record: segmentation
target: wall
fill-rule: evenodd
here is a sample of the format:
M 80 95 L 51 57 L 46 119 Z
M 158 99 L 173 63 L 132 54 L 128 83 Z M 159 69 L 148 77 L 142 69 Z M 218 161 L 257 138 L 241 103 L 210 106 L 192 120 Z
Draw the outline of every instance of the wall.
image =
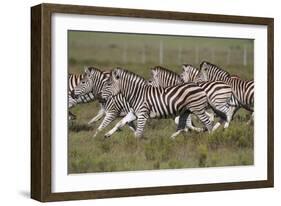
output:
M 30 149 L 30 83 L 30 6 L 41 3 L 41 1 L 34 0 L 26 1 L 3 1 L 1 5 L 1 50 L 1 101 L 1 138 L 2 142 L 0 151 L 1 153 L 0 187 L 1 197 L 1 205 L 13 204 L 18 205 L 38 205 L 39 203 L 29 199 L 29 191 L 30 173 L 29 169 L 30 161 L 29 157 Z M 169 0 L 165 1 L 137 0 L 110 1 L 84 0 L 76 1 L 72 0 L 68 1 L 56 1 L 56 3 L 65 3 L 80 4 L 102 6 L 125 7 L 149 9 L 216 13 L 238 15 L 266 16 L 275 18 L 275 86 L 276 90 L 275 101 L 275 105 L 280 105 L 279 80 L 280 82 L 281 50 L 280 46 L 281 30 L 281 15 L 278 2 L 273 0 L 261 1 L 230 0 L 226 1 L 216 0 L 209 1 L 195 0 Z M 275 189 L 240 190 L 236 191 L 215 192 L 160 196 L 128 198 L 124 198 L 61 203 L 54 203 L 51 205 L 88 205 L 92 204 L 101 205 L 143 205 L 147 204 L 162 205 L 214 205 L 244 205 L 248 204 L 253 205 L 257 204 L 266 205 L 277 205 L 281 195 L 280 148 L 281 143 L 280 138 L 280 127 L 277 127 L 280 122 L 280 109 L 275 107 Z

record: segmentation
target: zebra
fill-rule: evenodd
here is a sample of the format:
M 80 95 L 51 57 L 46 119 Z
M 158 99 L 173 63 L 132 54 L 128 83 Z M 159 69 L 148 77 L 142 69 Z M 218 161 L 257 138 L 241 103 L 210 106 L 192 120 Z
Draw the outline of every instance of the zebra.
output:
M 69 86 L 71 89 L 68 96 L 69 96 L 69 106 L 75 105 L 79 103 L 86 103 L 91 102 L 96 100 L 100 100 L 99 95 L 100 89 L 102 86 L 103 82 L 104 82 L 109 78 L 110 74 L 109 72 L 105 71 L 101 71 L 97 68 L 93 67 L 85 67 L 85 70 L 83 75 L 82 73 L 82 78 L 78 79 L 81 81 L 76 81 L 76 85 L 74 85 L 73 81 L 71 85 L 69 81 Z M 82 91 L 78 89 L 84 88 L 83 87 L 84 82 L 85 84 L 84 78 L 87 77 L 98 76 L 95 74 L 99 74 L 97 79 L 96 77 L 95 80 L 95 86 L 97 86 L 98 87 L 94 89 L 86 92 L 85 91 L 83 95 L 81 95 Z M 89 124 L 90 124 L 99 120 L 103 117 L 104 113 L 103 103 L 100 103 L 100 109 L 97 115 L 91 119 L 88 123 Z
M 131 112 L 130 105 L 126 101 L 124 97 L 120 94 L 112 96 L 108 91 L 106 84 L 107 81 L 110 76 L 110 72 L 103 72 L 96 68 L 91 67 L 86 72 L 87 74 L 73 90 L 72 96 L 78 98 L 89 95 L 89 94 L 93 94 L 97 97 L 99 101 L 102 106 L 103 110 L 102 116 L 105 116 L 103 120 L 97 129 L 93 136 L 94 137 L 114 120 L 120 116 L 122 117 L 127 115 Z M 135 126 L 132 122 L 128 123 L 130 129 L 135 130 Z M 126 119 L 122 120 L 126 122 Z
M 153 86 L 156 87 L 166 87 L 184 83 L 183 81 L 178 74 L 167 69 L 161 66 L 156 66 L 153 68 L 151 68 L 151 79 L 148 80 L 148 84 Z M 202 128 L 200 128 L 194 127 L 192 122 L 191 115 L 189 115 L 186 122 L 187 130 L 190 129 L 199 132 L 203 131 Z M 213 116 L 206 112 L 206 113 L 210 118 L 211 122 L 212 121 L 214 120 Z M 179 122 L 179 117 L 178 115 L 175 119 L 175 123 L 178 124 Z
M 224 128 L 227 128 L 231 119 L 231 114 L 232 110 L 227 103 L 231 99 L 232 92 L 231 88 L 226 83 L 215 81 L 217 82 L 202 82 L 197 84 L 206 92 L 208 98 L 208 102 L 210 106 L 221 119 L 214 127 L 215 129 L 220 126 L 221 122 L 225 122 Z M 189 77 L 196 77 L 196 72 L 190 71 L 192 75 L 188 76 L 183 73 L 180 75 L 172 71 L 162 67 L 157 66 L 152 69 L 153 79 L 156 82 L 161 86 L 166 87 L 175 84 L 183 82 L 195 82 Z M 206 113 L 208 116 L 213 117 L 213 115 Z M 185 68 L 187 65 L 182 66 Z M 190 67 L 190 65 L 187 66 Z
M 210 121 L 208 116 L 205 114 L 205 110 L 208 106 L 206 93 L 200 87 L 193 83 L 186 83 L 174 86 L 164 88 L 151 86 L 143 77 L 124 69 L 120 68 L 117 68 L 112 71 L 111 81 L 108 83 L 112 96 L 121 93 L 130 105 L 133 110 L 129 117 L 127 114 L 127 123 L 136 120 L 137 124 L 136 123 L 135 137 L 142 137 L 145 124 L 148 118 L 165 118 L 174 117 L 180 114 L 177 130 L 170 138 L 175 138 L 179 133 L 185 129 L 186 120 L 191 112 L 196 115 L 204 125 L 209 132 L 211 132 L 213 128 L 213 122 Z M 108 136 L 112 135 L 117 129 L 125 125 L 119 122 L 115 127 L 106 134 Z
M 206 92 L 208 97 L 209 97 L 211 104 L 218 111 L 223 115 L 226 116 L 226 121 L 224 121 L 224 117 L 218 122 L 216 126 L 218 126 L 222 123 L 224 122 L 224 127 L 224 129 L 228 127 L 230 122 L 233 118 L 234 113 L 238 110 L 236 109 L 239 108 L 239 104 L 237 100 L 232 92 L 232 88 L 227 84 L 221 81 L 205 81 L 199 77 L 199 69 L 189 64 L 183 64 L 182 67 L 183 71 L 180 75 L 184 82 L 197 82 Z
M 76 85 L 77 87 L 77 85 L 83 77 L 83 74 L 68 74 L 68 109 L 72 108 L 73 107 L 78 104 L 78 99 L 74 99 L 71 95 L 71 91 L 73 90 Z M 69 120 L 73 120 L 76 119 L 76 115 L 75 115 L 69 111 L 68 113 L 69 115 Z
M 213 64 L 206 61 L 203 61 L 200 65 L 200 70 L 199 74 L 200 78 L 206 81 L 213 81 L 217 80 L 222 81 L 231 86 L 233 93 L 235 97 L 239 103 L 240 106 L 249 111 L 253 114 L 251 118 L 248 122 L 248 125 L 252 120 L 253 122 L 254 114 L 254 81 L 252 80 L 243 80 L 234 76 L 232 76 L 227 72 L 218 66 Z

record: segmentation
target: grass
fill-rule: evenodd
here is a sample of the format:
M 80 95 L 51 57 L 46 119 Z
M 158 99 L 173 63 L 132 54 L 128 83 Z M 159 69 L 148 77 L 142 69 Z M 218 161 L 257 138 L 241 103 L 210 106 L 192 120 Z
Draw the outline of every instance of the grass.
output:
M 212 134 L 191 132 L 181 134 L 174 141 L 168 137 L 175 131 L 176 127 L 172 119 L 164 119 L 158 120 L 150 119 L 145 127 L 144 138 L 136 139 L 130 129 L 125 126 L 120 132 L 116 133 L 109 139 L 104 139 L 104 134 L 116 124 L 119 119 L 114 122 L 95 138 L 91 138 L 100 122 L 90 125 L 86 123 L 96 114 L 100 107 L 96 101 L 88 104 L 82 104 L 70 110 L 77 116 L 76 120 L 69 122 L 68 167 L 69 173 L 103 172 L 137 170 L 166 169 L 208 167 L 225 166 L 252 165 L 254 160 L 253 146 L 254 138 L 253 125 L 245 124 L 250 117 L 248 112 L 242 109 L 238 111 L 228 129 L 220 128 Z M 199 38 L 161 37 L 157 36 L 119 35 L 83 32 L 69 32 L 69 73 L 82 73 L 84 65 L 93 65 L 105 70 L 111 69 L 117 66 L 122 66 L 146 78 L 150 76 L 149 68 L 159 64 L 159 40 L 164 43 L 163 65 L 179 73 L 181 69 L 181 63 L 190 63 L 198 66 L 200 61 L 207 60 L 211 57 L 207 52 L 212 51 L 216 63 L 223 67 L 232 74 L 238 75 L 248 80 L 253 78 L 253 45 L 251 40 L 244 40 Z M 248 54 L 246 67 L 242 64 L 241 53 L 246 45 Z M 179 59 L 178 52 L 179 44 L 183 49 Z M 142 48 L 145 48 L 145 62 L 142 58 Z M 195 59 L 194 48 L 198 48 L 198 55 Z M 229 50 L 231 53 L 230 60 L 226 61 Z M 126 57 L 124 57 L 124 45 L 126 45 Z M 197 126 L 202 126 L 197 122 Z

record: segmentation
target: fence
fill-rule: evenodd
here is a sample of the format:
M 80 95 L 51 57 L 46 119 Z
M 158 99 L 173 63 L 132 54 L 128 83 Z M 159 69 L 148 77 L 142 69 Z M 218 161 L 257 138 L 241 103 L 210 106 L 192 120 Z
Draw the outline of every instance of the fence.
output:
M 201 61 L 206 60 L 212 62 L 216 64 L 231 65 L 241 65 L 245 66 L 253 64 L 253 50 L 246 45 L 234 47 L 222 47 L 224 46 L 216 47 L 192 46 L 190 47 L 179 44 L 180 45 L 166 45 L 162 40 L 157 43 L 139 45 L 129 44 L 125 42 L 117 44 L 112 45 L 104 45 L 101 47 L 92 47 L 92 51 L 90 53 L 95 55 L 90 56 L 91 60 L 99 62 L 108 62 L 125 64 L 157 64 L 161 65 L 170 64 L 180 64 L 187 63 L 196 65 L 200 64 Z

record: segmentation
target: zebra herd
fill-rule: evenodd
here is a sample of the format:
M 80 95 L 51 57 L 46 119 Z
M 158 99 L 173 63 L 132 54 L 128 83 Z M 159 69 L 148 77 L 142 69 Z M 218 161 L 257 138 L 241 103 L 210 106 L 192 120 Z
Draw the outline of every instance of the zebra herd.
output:
M 157 66 L 151 69 L 151 78 L 147 80 L 140 76 L 123 68 L 116 68 L 111 71 L 102 71 L 94 67 L 86 67 L 84 74 L 78 75 L 69 74 L 69 89 L 68 96 L 70 108 L 80 103 L 86 103 L 97 100 L 100 104 L 100 112 L 87 123 L 90 124 L 99 120 L 104 116 L 104 118 L 93 136 L 95 136 L 102 130 L 118 117 L 123 117 L 110 131 L 105 134 L 105 137 L 109 137 L 118 130 L 127 124 L 133 131 L 136 137 L 142 137 L 146 123 L 149 118 L 174 118 L 177 125 L 177 130 L 170 137 L 174 138 L 182 132 L 190 130 L 194 130 L 200 132 L 206 131 L 211 132 L 217 129 L 221 124 L 225 128 L 227 128 L 239 108 L 244 108 L 252 113 L 252 117 L 248 124 L 253 120 L 254 108 L 254 84 L 253 80 L 244 80 L 235 75 L 231 75 L 220 67 L 206 61 L 202 61 L 199 69 L 191 65 L 187 64 L 182 65 L 182 73 L 178 74 L 161 66 Z M 203 128 L 195 127 L 192 122 L 192 115 L 196 116 L 204 126 Z M 219 121 L 214 124 L 214 115 L 219 116 Z M 75 115 L 69 112 L 69 119 L 75 119 Z M 209 108 L 213 112 L 206 112 Z

